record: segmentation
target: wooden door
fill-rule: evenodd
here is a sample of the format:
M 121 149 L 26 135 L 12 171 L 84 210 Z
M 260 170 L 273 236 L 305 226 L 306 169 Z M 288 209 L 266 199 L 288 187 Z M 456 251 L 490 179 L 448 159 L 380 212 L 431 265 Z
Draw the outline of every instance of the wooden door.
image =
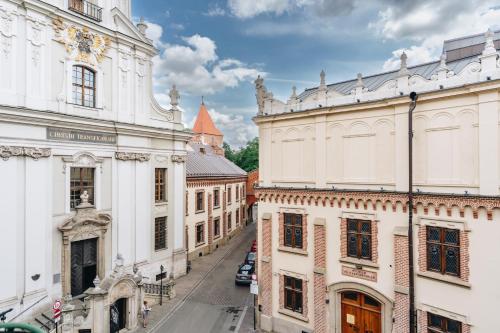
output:
M 89 288 L 93 286 L 93 281 L 97 274 L 97 239 L 95 238 L 70 243 L 71 245 L 71 292 L 72 296 L 78 296 L 85 292 Z
M 341 330 L 342 333 L 381 333 L 381 307 L 380 303 L 371 297 L 357 292 L 344 292 L 341 297 L 341 321 L 342 325 Z

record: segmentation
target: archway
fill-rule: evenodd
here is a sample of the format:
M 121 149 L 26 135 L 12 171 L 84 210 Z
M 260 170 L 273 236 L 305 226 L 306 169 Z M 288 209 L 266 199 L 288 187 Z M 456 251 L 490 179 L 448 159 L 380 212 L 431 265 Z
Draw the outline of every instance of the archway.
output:
M 328 310 L 330 331 L 344 333 L 392 333 L 393 301 L 378 291 L 366 285 L 354 282 L 341 282 L 328 286 L 328 292 L 330 301 Z

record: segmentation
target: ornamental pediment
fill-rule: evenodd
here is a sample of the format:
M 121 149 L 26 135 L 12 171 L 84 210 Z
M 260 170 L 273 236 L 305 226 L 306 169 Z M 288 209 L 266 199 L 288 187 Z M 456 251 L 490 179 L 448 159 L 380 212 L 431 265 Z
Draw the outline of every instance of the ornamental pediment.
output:
M 87 191 L 85 191 L 80 197 L 82 201 L 80 205 L 76 207 L 76 212 L 75 216 L 65 221 L 58 229 L 63 232 L 67 232 L 72 230 L 77 229 L 81 232 L 84 228 L 86 232 L 90 232 L 97 227 L 98 228 L 106 228 L 111 221 L 111 215 L 103 213 L 98 212 L 93 205 L 88 202 L 88 195 Z

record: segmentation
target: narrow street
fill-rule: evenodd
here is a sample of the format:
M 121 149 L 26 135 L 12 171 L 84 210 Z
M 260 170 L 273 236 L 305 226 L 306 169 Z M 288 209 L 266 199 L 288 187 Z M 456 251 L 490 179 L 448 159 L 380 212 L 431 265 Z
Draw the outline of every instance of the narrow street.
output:
M 234 280 L 238 265 L 242 263 L 253 239 L 255 239 L 255 225 L 249 225 L 250 230 L 244 230 L 242 237 L 231 241 L 239 241 L 205 278 L 177 308 L 160 321 L 159 325 L 152 332 L 207 333 L 234 332 L 253 332 L 253 296 L 249 292 L 249 286 L 236 286 Z

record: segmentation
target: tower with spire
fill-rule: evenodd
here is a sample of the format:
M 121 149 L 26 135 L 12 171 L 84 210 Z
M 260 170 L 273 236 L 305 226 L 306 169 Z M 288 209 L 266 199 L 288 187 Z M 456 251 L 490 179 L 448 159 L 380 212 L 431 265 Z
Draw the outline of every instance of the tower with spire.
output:
M 221 131 L 216 127 L 211 117 L 208 112 L 202 97 L 202 99 L 198 114 L 192 130 L 195 134 L 192 140 L 195 142 L 210 146 L 215 147 L 221 148 L 223 141 L 223 135 Z

